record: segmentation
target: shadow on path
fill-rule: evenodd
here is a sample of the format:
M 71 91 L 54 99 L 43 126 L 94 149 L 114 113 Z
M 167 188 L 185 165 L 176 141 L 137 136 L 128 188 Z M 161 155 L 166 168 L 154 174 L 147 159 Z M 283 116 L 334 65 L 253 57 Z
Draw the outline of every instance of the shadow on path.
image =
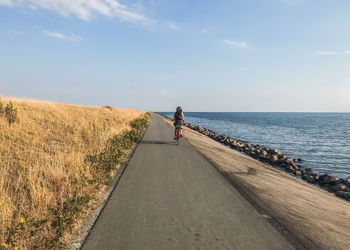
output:
M 173 145 L 177 145 L 175 141 L 154 141 L 145 140 L 141 141 L 141 144 L 158 144 Z

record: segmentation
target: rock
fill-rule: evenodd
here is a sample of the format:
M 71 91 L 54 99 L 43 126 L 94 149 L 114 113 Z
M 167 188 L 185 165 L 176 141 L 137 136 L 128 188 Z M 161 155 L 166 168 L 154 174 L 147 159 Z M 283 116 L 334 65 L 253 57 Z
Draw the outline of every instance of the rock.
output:
M 341 191 L 337 191 L 336 194 L 336 196 L 343 198 L 347 200 L 350 200 L 350 192 Z
M 266 151 L 270 154 L 276 154 L 278 151 L 275 149 L 269 149 Z
M 350 177 L 344 181 L 345 184 L 349 187 L 350 187 Z
M 290 172 L 295 172 L 295 168 L 294 170 L 293 166 L 289 165 L 288 166 L 287 165 L 285 169 Z
M 347 185 L 343 184 L 338 184 L 334 186 L 331 186 L 330 189 L 335 192 L 340 191 L 350 191 L 350 189 Z
M 263 151 L 260 151 L 259 157 L 265 159 L 267 156 L 268 155 L 266 151 L 265 150 L 261 150 Z
M 272 163 L 276 163 L 279 159 L 277 154 L 273 154 L 275 155 L 269 155 L 269 159 Z
M 265 147 L 261 150 L 263 150 L 267 152 L 271 149 Z
M 311 168 L 307 168 L 306 167 L 305 172 L 307 175 L 311 175 L 313 171 L 312 170 Z
M 288 157 L 285 159 L 285 163 L 288 164 L 292 164 L 293 163 L 293 159 Z
M 330 185 L 333 186 L 343 183 L 345 181 L 343 179 L 336 177 L 331 177 L 331 181 Z
M 315 179 L 314 176 L 310 175 L 308 175 L 306 179 L 307 182 L 310 183 L 315 183 Z
M 298 176 L 301 175 L 301 171 L 300 170 L 296 170 L 294 174 Z
M 251 150 L 250 149 L 245 147 L 244 150 L 244 151 L 246 154 L 250 154 L 251 152 Z
M 279 166 L 282 168 L 286 168 L 288 166 L 284 163 L 283 163 Z
M 323 174 L 325 175 L 321 175 L 318 180 L 318 184 L 322 186 L 327 185 L 329 185 L 331 182 L 331 176 L 327 175 L 329 174 Z
M 294 164 L 291 164 L 295 170 L 300 170 L 300 167 Z
M 287 157 L 285 155 L 281 155 L 283 156 L 280 156 L 280 163 L 281 161 L 284 165 L 285 163 L 285 161 Z
M 315 183 L 315 177 L 313 175 L 309 175 L 305 173 L 302 175 L 302 179 L 306 180 L 308 183 Z
M 255 151 L 253 151 L 251 155 L 254 156 L 255 159 L 259 154 L 259 152 Z

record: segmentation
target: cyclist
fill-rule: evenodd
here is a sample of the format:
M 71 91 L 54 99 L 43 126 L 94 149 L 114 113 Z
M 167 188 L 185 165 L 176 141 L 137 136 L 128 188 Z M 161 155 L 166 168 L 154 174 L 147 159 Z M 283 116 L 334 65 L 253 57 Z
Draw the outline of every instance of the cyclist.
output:
M 182 109 L 179 105 L 176 109 L 176 112 L 174 114 L 174 119 L 175 123 L 174 121 L 175 131 L 175 135 L 174 139 L 176 140 L 177 139 L 176 136 L 177 135 L 176 132 L 177 129 L 181 129 L 181 130 L 183 129 L 184 121 L 184 115 L 182 111 Z M 179 135 L 182 136 L 182 133 Z

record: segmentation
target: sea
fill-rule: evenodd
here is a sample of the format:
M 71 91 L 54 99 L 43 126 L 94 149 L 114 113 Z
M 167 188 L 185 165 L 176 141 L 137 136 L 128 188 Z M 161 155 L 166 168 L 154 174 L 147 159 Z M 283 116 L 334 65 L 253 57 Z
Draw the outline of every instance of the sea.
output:
M 199 125 L 214 131 L 251 144 L 256 144 L 278 150 L 290 157 L 303 159 L 302 167 L 307 168 L 312 168 L 314 172 L 322 174 L 326 173 L 337 177 L 346 178 L 350 178 L 350 113 L 277 113 L 261 112 L 257 113 L 253 112 L 184 112 L 185 121 L 195 125 Z M 163 115 L 173 118 L 173 112 L 157 112 Z

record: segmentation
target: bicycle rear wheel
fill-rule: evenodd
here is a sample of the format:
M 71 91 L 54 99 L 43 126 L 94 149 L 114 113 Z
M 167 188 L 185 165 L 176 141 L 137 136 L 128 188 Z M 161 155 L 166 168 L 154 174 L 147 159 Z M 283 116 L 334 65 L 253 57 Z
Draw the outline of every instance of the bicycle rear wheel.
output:
M 177 129 L 176 132 L 176 144 L 179 145 L 180 141 L 180 136 L 181 132 L 180 129 Z

